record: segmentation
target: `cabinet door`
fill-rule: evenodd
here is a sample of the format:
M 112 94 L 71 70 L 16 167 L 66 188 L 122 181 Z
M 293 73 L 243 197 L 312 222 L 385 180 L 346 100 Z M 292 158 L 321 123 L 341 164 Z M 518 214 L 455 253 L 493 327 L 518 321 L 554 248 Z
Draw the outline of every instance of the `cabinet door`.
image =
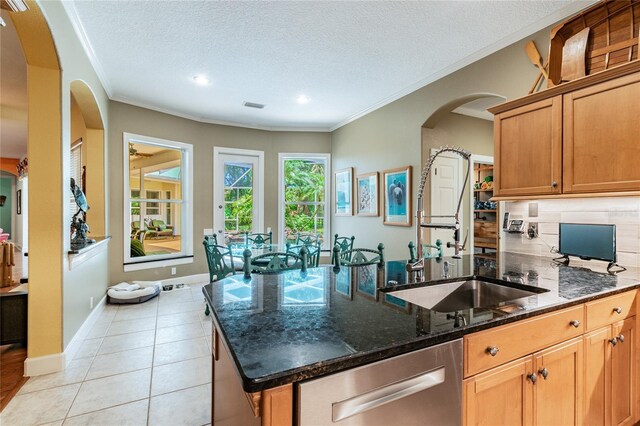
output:
M 544 100 L 496 115 L 494 122 L 495 160 L 494 191 L 495 196 L 557 194 L 561 192 L 562 156 L 562 95 Z
M 527 376 L 532 373 L 533 364 L 531 356 L 529 356 L 492 369 L 465 380 L 463 387 L 464 396 L 463 425 L 507 425 L 512 426 L 533 424 L 533 396 L 532 383 Z
M 538 425 L 582 425 L 583 403 L 582 399 L 583 385 L 583 343 L 581 337 L 554 346 L 533 355 L 534 359 L 534 369 L 537 375 L 537 383 L 533 386 L 534 398 L 534 423 Z
M 636 330 L 635 317 L 632 317 L 612 325 L 613 337 L 617 339 L 617 343 L 611 350 L 611 405 L 612 425 L 616 426 L 621 425 L 629 425 L 633 424 L 635 411 L 634 404 L 635 391 L 636 369 L 636 343 L 635 336 Z
M 640 112 L 640 73 L 637 73 L 564 95 L 563 185 L 565 193 L 598 192 L 640 190 Z
M 257 426 L 261 423 L 260 418 L 255 416 L 248 399 L 243 389 L 240 378 L 233 364 L 234 362 L 222 342 L 218 331 L 214 328 L 213 335 L 212 350 L 213 354 L 212 415 L 212 424 L 219 426 L 245 425 L 250 426 Z
M 611 335 L 611 326 L 606 326 L 589 333 L 584 336 L 584 370 L 585 374 L 584 389 L 584 424 L 589 425 L 610 425 L 609 414 L 611 373 L 610 366 L 610 361 L 612 344 L 610 343 Z

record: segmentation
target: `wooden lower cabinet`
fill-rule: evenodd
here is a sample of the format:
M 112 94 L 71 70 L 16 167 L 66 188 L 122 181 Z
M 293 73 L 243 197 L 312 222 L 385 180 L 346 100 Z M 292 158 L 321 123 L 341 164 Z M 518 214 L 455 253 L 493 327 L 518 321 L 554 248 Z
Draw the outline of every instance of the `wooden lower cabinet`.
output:
M 506 364 L 464 380 L 463 385 L 464 398 L 463 425 L 533 425 L 533 390 L 528 376 L 533 372 L 533 359 L 529 356 Z
M 583 346 L 581 337 L 554 346 L 534 354 L 484 372 L 465 380 L 463 385 L 464 399 L 463 420 L 465 425 L 582 425 L 582 416 Z
M 584 388 L 585 402 L 585 412 L 584 423 L 588 425 L 633 425 L 636 414 L 636 398 L 637 364 L 636 317 L 632 317 L 586 334 L 584 338 L 585 358 L 585 384 Z
M 637 348 L 636 335 L 636 324 L 635 317 L 616 323 L 612 326 L 613 332 L 613 337 L 617 338 L 617 343 L 611 350 L 611 412 L 613 425 L 630 425 L 634 424 L 635 409 L 635 384 L 638 372 L 636 369 L 637 365 L 635 360 Z
M 537 376 L 536 383 L 532 385 L 534 396 L 534 425 L 582 425 L 583 406 L 582 401 L 583 379 L 583 343 L 581 337 L 539 352 L 533 355 L 533 369 Z
M 241 380 L 233 361 L 226 347 L 221 341 L 217 331 L 214 327 L 212 339 L 213 367 L 212 373 L 213 377 L 212 396 L 212 424 L 218 426 L 291 426 L 293 422 L 293 385 L 289 384 L 259 392 L 247 393 L 243 390 Z
M 585 425 L 609 425 L 609 412 L 607 408 L 610 403 L 606 400 L 611 397 L 609 391 L 611 379 L 610 353 L 611 347 L 611 327 L 607 326 L 586 334 L 583 339 L 585 352 L 584 361 L 584 371 L 585 375 L 584 386 L 584 421 Z

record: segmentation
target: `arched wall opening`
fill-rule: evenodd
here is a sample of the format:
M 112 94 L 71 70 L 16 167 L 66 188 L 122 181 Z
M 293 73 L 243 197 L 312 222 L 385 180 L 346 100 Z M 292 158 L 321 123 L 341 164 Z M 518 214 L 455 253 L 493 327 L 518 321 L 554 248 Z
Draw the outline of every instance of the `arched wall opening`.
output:
M 486 107 L 504 102 L 506 97 L 492 93 L 479 92 L 460 97 L 445 103 L 432 114 L 423 124 L 421 130 L 421 149 L 422 165 L 428 160 L 433 151 L 443 146 L 455 146 L 466 150 L 472 153 L 474 157 L 493 157 L 493 124 L 491 115 L 486 111 Z M 461 241 L 468 231 L 469 235 L 465 253 L 473 253 L 472 243 L 474 230 L 471 192 L 474 181 L 474 170 L 470 170 L 469 184 L 463 189 L 463 202 L 461 208 Z M 434 244 L 436 239 L 440 239 L 445 243 L 453 239 L 449 231 L 431 231 L 423 229 L 423 242 Z M 432 193 L 429 186 L 434 177 L 433 169 L 425 190 L 424 207 L 426 215 L 432 214 Z M 459 183 L 463 183 L 466 162 L 458 161 L 461 175 Z M 444 212 L 438 211 L 433 214 L 452 214 L 456 211 L 449 211 Z M 457 201 L 459 197 L 459 190 L 452 197 Z M 445 255 L 453 251 L 445 249 Z
M 9 13 L 20 39 L 27 66 L 28 118 L 28 144 L 27 149 L 29 185 L 28 202 L 30 206 L 29 219 L 29 287 L 28 310 L 28 345 L 25 375 L 38 375 L 41 368 L 48 371 L 63 369 L 63 358 L 58 356 L 52 363 L 33 362 L 34 359 L 46 360 L 48 355 L 62 353 L 62 292 L 63 272 L 62 268 L 63 246 L 63 201 L 64 194 L 63 185 L 61 98 L 61 74 L 58 56 L 52 35 L 44 16 L 37 3 L 32 0 L 25 0 L 29 8 L 26 12 Z
M 94 94 L 89 86 L 81 80 L 76 80 L 70 83 L 71 95 L 71 144 L 81 140 L 82 165 L 84 169 L 86 181 L 83 187 L 90 209 L 87 215 L 87 222 L 90 226 L 91 236 L 106 236 L 105 195 L 105 146 L 104 121 Z

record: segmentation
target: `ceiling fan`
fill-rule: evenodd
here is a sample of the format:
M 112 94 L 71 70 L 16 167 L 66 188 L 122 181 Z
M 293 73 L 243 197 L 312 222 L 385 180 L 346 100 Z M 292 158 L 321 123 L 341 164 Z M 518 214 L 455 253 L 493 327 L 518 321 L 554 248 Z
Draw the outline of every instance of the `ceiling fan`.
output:
M 136 150 L 133 144 L 134 143 L 129 143 L 129 153 L 130 157 L 146 158 L 154 156 L 152 155 L 154 154 L 143 153 L 139 153 L 138 150 Z

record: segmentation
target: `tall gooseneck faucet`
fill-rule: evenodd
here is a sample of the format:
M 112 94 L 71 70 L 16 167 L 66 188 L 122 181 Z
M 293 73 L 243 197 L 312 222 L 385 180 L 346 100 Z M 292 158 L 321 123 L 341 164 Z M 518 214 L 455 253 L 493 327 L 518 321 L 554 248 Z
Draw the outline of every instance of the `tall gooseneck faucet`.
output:
M 417 261 L 407 263 L 407 270 L 411 272 L 421 272 L 424 268 L 424 258 L 421 228 L 440 229 L 450 229 L 454 231 L 453 242 L 448 242 L 447 247 L 454 247 L 454 258 L 460 258 L 460 252 L 464 250 L 466 244 L 468 233 L 465 237 L 464 242 L 460 245 L 460 226 L 459 213 L 462 205 L 463 195 L 469 179 L 471 166 L 471 153 L 459 148 L 445 146 L 440 148 L 436 153 L 431 155 L 422 170 L 420 183 L 418 191 L 416 216 L 417 220 L 416 227 L 416 235 Z M 448 152 L 454 153 L 465 159 L 467 164 L 465 178 L 459 198 L 456 210 L 453 215 L 435 215 L 425 216 L 424 212 L 423 199 L 426 183 L 430 175 L 431 169 L 437 157 Z M 455 223 L 440 223 L 424 222 L 423 218 L 452 218 Z

